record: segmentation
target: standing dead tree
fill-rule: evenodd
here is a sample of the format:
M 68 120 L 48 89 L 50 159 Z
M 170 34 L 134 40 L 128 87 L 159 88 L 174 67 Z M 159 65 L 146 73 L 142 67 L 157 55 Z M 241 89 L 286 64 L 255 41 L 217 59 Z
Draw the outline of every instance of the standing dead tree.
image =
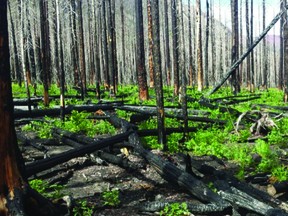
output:
M 159 21 L 159 0 L 153 0 L 151 3 L 151 7 L 152 23 L 153 23 L 152 27 L 153 49 L 153 57 L 155 88 L 156 97 L 157 109 L 157 121 L 158 137 L 158 141 L 159 143 L 164 145 L 164 150 L 168 150 L 168 148 L 166 144 L 166 138 L 164 121 L 165 117 L 164 109 L 163 92 L 163 82 L 162 77 L 160 47 L 160 31 L 159 26 L 160 28 Z
M 0 1 L 0 81 L 0 140 L 0 156 L 1 160 L 0 169 L 1 169 L 0 176 L 0 216 L 11 215 L 43 215 L 44 211 L 48 215 L 62 215 L 56 211 L 52 204 L 47 200 L 31 189 L 25 176 L 25 172 L 24 163 L 17 143 L 17 139 L 14 125 L 12 93 L 10 71 L 10 62 L 8 42 L 8 33 L 7 10 L 7 1 Z
M 146 73 L 145 66 L 145 57 L 144 40 L 143 19 L 143 13 L 142 0 L 138 0 L 135 2 L 136 20 L 136 64 L 138 81 L 139 89 L 139 96 L 140 100 L 147 100 L 149 97 L 148 90 Z

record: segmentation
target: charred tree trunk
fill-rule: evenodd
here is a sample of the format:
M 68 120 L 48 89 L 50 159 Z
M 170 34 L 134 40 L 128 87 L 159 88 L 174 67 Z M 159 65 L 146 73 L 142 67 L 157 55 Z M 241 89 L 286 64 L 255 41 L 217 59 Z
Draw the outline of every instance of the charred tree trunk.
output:
M 249 18 L 249 0 L 246 0 L 245 3 L 245 13 L 246 29 L 246 47 L 249 48 L 250 46 L 250 35 Z M 247 78 L 246 83 L 249 90 L 251 91 L 251 78 L 250 73 L 251 75 L 250 66 L 250 55 L 249 55 L 246 60 L 246 76 Z
M 58 56 L 57 57 L 57 68 L 58 72 L 60 75 L 60 116 L 63 122 L 65 118 L 65 77 L 64 68 L 63 55 L 62 34 L 60 22 L 60 16 L 59 5 L 59 1 L 57 0 L 55 0 L 56 12 L 56 22 L 57 44 L 57 48 L 56 46 Z
M 147 7 L 148 25 L 148 31 L 149 49 L 149 55 L 148 59 L 149 65 L 149 71 L 150 85 L 149 83 L 150 88 L 153 88 L 154 86 L 154 74 L 153 57 L 153 47 L 152 28 L 152 23 L 151 6 L 151 0 L 147 0 Z
M 125 44 L 125 24 L 124 7 L 124 0 L 121 0 L 121 4 L 120 8 L 121 14 L 121 29 L 122 33 L 121 37 L 122 43 L 122 68 L 120 74 L 120 81 L 123 82 L 122 78 L 124 74 L 126 65 L 126 60 L 125 55 L 126 57 Z
M 193 72 L 194 74 L 193 61 L 192 40 L 191 23 L 191 0 L 188 0 L 188 30 L 189 46 L 189 56 L 188 60 L 189 64 L 188 72 L 189 78 L 189 85 L 192 86 L 193 86 L 193 81 L 194 77 Z
M 168 15 L 168 1 L 164 1 L 164 15 L 165 37 L 165 49 L 166 61 L 167 79 L 167 85 L 170 86 L 171 82 L 171 66 L 170 53 L 169 32 Z
M 147 80 L 145 66 L 145 57 L 144 40 L 143 19 L 143 13 L 142 0 L 136 0 L 135 4 L 136 18 L 136 64 L 139 89 L 139 99 L 142 100 L 148 100 L 149 96 L 148 91 Z
M 238 11 L 238 0 L 231 0 L 231 2 L 232 28 L 232 65 L 238 60 L 239 56 L 239 46 L 238 48 L 239 42 L 239 38 Z M 232 91 L 234 95 L 238 94 L 240 91 L 240 85 L 239 72 L 239 68 L 236 68 L 232 73 Z
M 251 63 L 250 61 L 251 67 L 250 78 L 251 86 L 250 91 L 253 92 L 254 92 L 255 88 L 255 80 L 254 75 L 255 77 L 254 72 L 255 74 L 254 67 L 254 53 L 252 49 L 250 56 L 251 56 Z M 253 33 L 254 29 L 253 28 L 253 24 L 254 26 L 253 21 L 254 17 L 253 12 L 254 11 L 253 8 L 253 0 L 251 0 L 251 5 L 250 12 L 251 10 L 250 17 L 250 43 L 252 46 L 254 38 Z
M 284 82 L 283 83 L 284 75 L 284 38 L 283 27 L 285 24 L 285 22 L 286 18 L 284 14 L 283 14 L 281 18 L 280 25 L 281 26 L 280 31 L 280 58 L 279 62 L 280 62 L 279 68 L 278 81 L 278 88 L 282 90 Z M 280 7 L 281 10 L 285 10 L 285 5 L 283 1 L 281 1 Z
M 109 75 L 108 58 L 108 50 L 107 35 L 107 31 L 106 14 L 106 0 L 102 0 L 102 4 L 101 7 L 102 11 L 101 12 L 102 17 L 101 15 L 102 33 L 102 56 L 104 71 L 104 87 L 107 89 L 109 89 L 110 78 Z
M 164 145 L 164 150 L 168 150 L 166 143 L 165 127 L 164 122 L 165 116 L 164 111 L 163 90 L 162 72 L 161 69 L 161 59 L 160 40 L 159 9 L 159 0 L 153 0 L 151 3 L 151 7 L 152 23 L 153 23 L 152 27 L 153 49 L 153 58 L 154 72 L 155 88 L 157 107 L 157 119 L 158 137 L 158 141 L 159 143 Z
M 8 2 L 8 6 L 9 14 L 11 29 L 12 38 L 14 58 L 14 63 L 15 61 L 14 67 L 16 68 L 14 68 L 16 75 L 16 79 L 19 85 L 20 86 L 21 86 L 22 80 L 20 65 L 20 61 L 19 61 L 17 45 L 16 40 L 16 32 L 14 20 L 12 18 L 12 14 L 10 2 Z
M 202 45 L 202 32 L 201 9 L 201 0 L 196 0 L 197 20 L 197 75 L 198 91 L 202 91 L 204 89 L 203 70 Z
M 40 203 L 28 193 L 32 191 L 29 187 L 27 181 L 24 176 L 25 176 L 24 163 L 19 148 L 18 149 L 16 134 L 14 126 L 12 92 L 11 85 L 9 56 L 8 37 L 7 8 L 7 1 L 1 1 L 0 4 L 0 79 L 0 131 L 1 135 L 0 142 L 0 157 L 2 161 L 0 166 L 1 170 L 0 175 L 0 215 L 41 215 L 44 211 L 48 215 L 59 215 L 59 213 L 53 211 L 51 207 L 47 208 L 47 203 Z M 40 205 L 42 209 L 40 210 Z
M 79 1 L 78 2 L 77 8 L 78 20 L 78 38 L 79 44 L 78 42 L 79 56 L 79 60 L 78 58 L 79 64 L 80 67 L 79 67 L 81 82 L 81 92 L 82 100 L 84 100 L 84 98 L 87 93 L 87 87 L 86 72 L 85 59 L 85 55 L 84 48 L 85 50 L 84 41 L 84 34 L 83 25 L 82 6 L 82 0 L 81 0 Z
M 112 0 L 108 0 L 107 3 L 107 12 L 108 10 L 107 17 L 107 21 L 108 25 L 107 34 L 108 54 L 108 58 L 109 76 L 110 80 L 109 78 L 110 84 L 109 82 L 110 92 L 113 95 L 117 94 L 116 93 L 116 81 L 115 76 L 116 78 L 115 71 L 115 58 L 116 58 L 115 54 L 116 54 L 114 49 L 116 49 L 115 47 L 116 43 L 115 39 L 116 39 L 114 35 L 115 31 L 114 30 L 113 17 Z
M 186 139 L 188 127 L 188 121 L 187 102 L 187 83 L 186 72 L 185 61 L 186 57 L 185 50 L 186 46 L 185 45 L 185 33 L 183 16 L 184 16 L 183 2 L 181 0 L 181 16 L 182 34 L 181 38 L 182 50 L 183 54 L 182 54 L 180 63 L 181 67 L 181 101 L 183 116 L 184 124 L 183 143 Z
M 48 92 L 49 84 L 50 64 L 50 47 L 49 32 L 48 13 L 48 2 L 46 1 L 41 1 L 40 4 L 40 12 L 41 16 L 40 20 L 41 24 L 41 44 L 42 42 L 41 50 L 42 74 L 42 78 L 44 89 L 44 106 L 49 106 L 49 96 Z
M 263 50 L 262 54 L 263 62 L 263 86 L 266 90 L 268 87 L 268 75 L 269 77 L 268 70 L 268 62 L 267 56 L 268 54 L 267 49 L 266 40 L 264 37 L 263 44 Z M 266 26 L 266 2 L 267 1 L 263 0 L 262 4 L 263 10 L 263 32 Z
M 283 43 L 284 55 L 284 60 L 283 58 L 284 63 L 283 68 L 284 66 L 283 73 L 284 80 L 283 80 L 284 98 L 284 102 L 287 103 L 288 101 L 288 30 L 287 15 L 287 11 L 285 8 L 283 16 L 284 17 L 283 34 L 283 39 L 284 45 Z M 283 0 L 283 3 L 286 7 L 287 3 L 287 0 Z
M 209 0 L 206 0 L 206 30 L 205 47 L 205 85 L 207 89 L 209 86 L 209 60 L 208 62 L 209 54 L 208 56 L 209 52 L 209 30 L 210 24 L 209 19 L 210 21 L 209 12 Z
M 178 42 L 179 34 L 179 25 L 177 21 L 177 17 L 178 15 L 177 11 L 176 0 L 172 0 L 171 8 L 172 20 L 172 32 L 173 56 L 174 74 L 174 96 L 178 96 L 179 92 L 179 51 L 179 46 Z

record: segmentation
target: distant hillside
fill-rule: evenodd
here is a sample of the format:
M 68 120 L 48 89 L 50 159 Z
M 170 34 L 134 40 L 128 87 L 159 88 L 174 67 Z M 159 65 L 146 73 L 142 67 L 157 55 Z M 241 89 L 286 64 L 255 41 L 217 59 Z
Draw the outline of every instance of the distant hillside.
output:
M 276 48 L 277 47 L 281 46 L 280 45 L 280 39 L 281 39 L 280 35 L 266 35 L 266 40 L 269 44 L 273 44 L 274 42 L 274 37 L 275 39 Z

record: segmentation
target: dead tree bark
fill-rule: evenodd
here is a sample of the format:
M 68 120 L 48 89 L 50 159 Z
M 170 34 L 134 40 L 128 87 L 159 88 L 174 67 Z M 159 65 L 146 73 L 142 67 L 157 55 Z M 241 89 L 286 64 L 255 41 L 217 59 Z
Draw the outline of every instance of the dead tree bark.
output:
M 165 49 L 166 61 L 167 79 L 167 85 L 170 86 L 171 82 L 171 66 L 170 53 L 169 32 L 168 15 L 168 1 L 164 1 L 164 15 L 165 37 Z
M 178 96 L 179 92 L 179 51 L 178 36 L 179 38 L 179 25 L 177 21 L 178 12 L 177 14 L 176 0 L 172 0 L 171 4 L 172 24 L 172 38 L 173 56 L 173 62 L 174 80 L 174 96 Z
M 1 1 L 0 4 L 0 80 L 0 129 L 1 133 L 0 144 L 0 157 L 2 160 L 0 167 L 1 168 L 0 177 L 0 215 L 40 215 L 44 212 L 48 215 L 60 215 L 55 210 L 51 203 L 31 190 L 25 177 L 25 172 L 24 163 L 19 148 L 18 149 L 16 134 L 14 126 L 12 91 L 11 87 L 10 66 L 9 56 L 8 39 L 7 7 L 7 1 Z
M 49 105 L 49 96 L 48 92 L 49 84 L 50 62 L 50 45 L 49 40 L 50 42 L 49 36 L 49 32 L 48 13 L 48 2 L 46 1 L 41 1 L 40 4 L 40 12 L 41 16 L 40 20 L 41 24 L 41 35 L 42 45 L 41 50 L 42 74 L 42 78 L 44 89 L 44 105 L 47 106 Z
M 136 0 L 135 4 L 136 18 L 136 64 L 138 81 L 139 95 L 139 99 L 142 100 L 148 100 L 149 96 L 148 91 L 147 81 L 145 65 L 145 58 L 144 39 L 143 18 L 143 13 L 142 0 Z
M 250 56 L 251 60 L 250 65 L 251 66 L 250 71 L 251 69 L 250 76 L 251 86 L 250 91 L 253 92 L 254 92 L 255 88 L 255 78 L 254 61 L 254 53 L 252 49 Z M 253 12 L 254 11 L 253 0 L 251 0 L 250 13 L 250 43 L 252 46 L 254 38 L 253 33 L 254 29 L 253 28 L 253 21 L 254 17 Z
M 189 85 L 192 86 L 193 86 L 194 78 L 194 74 L 193 76 L 194 71 L 193 64 L 193 55 L 192 44 L 192 40 L 191 23 L 191 0 L 188 0 L 188 30 L 189 46 L 189 67 L 188 71 L 189 79 Z
M 203 66 L 203 61 L 202 54 L 203 56 L 202 49 L 202 30 L 201 11 L 201 0 L 196 0 L 197 21 L 197 75 L 198 91 L 203 91 L 204 87 L 204 82 L 203 77 L 204 79 Z
M 48 158 L 44 159 L 38 161 L 27 165 L 26 168 L 26 173 L 27 177 L 28 177 L 39 172 L 46 170 L 52 167 L 65 162 L 73 158 L 83 156 L 86 154 L 91 153 L 95 151 L 122 141 L 126 140 L 130 133 L 132 132 L 124 132 L 124 133 L 116 135 L 112 137 L 103 140 L 97 141 L 94 142 L 89 144 L 60 154 L 53 157 Z M 69 132 L 64 132 L 62 129 L 59 133 L 59 130 L 54 131 L 59 134 L 63 134 L 64 138 L 68 136 L 73 136 L 73 134 Z
M 206 0 L 206 21 L 205 42 L 205 87 L 208 88 L 209 86 L 209 61 L 208 57 L 209 51 L 208 52 L 209 44 L 209 33 L 210 27 L 209 6 L 209 0 Z
M 283 82 L 284 96 L 283 100 L 286 104 L 288 101 L 288 34 L 287 11 L 285 8 L 283 12 L 284 17 L 283 15 L 284 20 L 282 28 L 283 28 L 283 48 L 284 52 L 283 61 L 284 62 L 283 69 L 283 78 L 284 78 Z M 283 3 L 286 7 L 287 3 L 287 0 L 283 0 Z
M 159 17 L 159 0 L 153 0 L 151 3 L 151 7 L 152 23 L 153 23 L 152 27 L 153 49 L 153 59 L 154 71 L 155 89 L 157 108 L 157 118 L 158 140 L 159 144 L 163 144 L 164 150 L 168 150 L 167 143 L 166 145 L 165 124 L 164 120 L 165 118 L 164 110 L 163 91 L 163 82 L 162 78 L 161 61 L 160 39 L 160 31 L 159 26 L 160 28 Z
M 239 57 L 239 46 L 238 48 L 239 40 L 239 33 L 238 14 L 238 0 L 232 0 L 231 3 L 231 8 L 232 28 L 232 64 L 236 63 L 235 62 Z M 234 95 L 240 93 L 240 83 L 239 68 L 235 68 L 235 69 L 232 73 L 232 78 L 231 83 L 232 81 L 232 91 Z
M 153 46 L 152 29 L 152 23 L 151 6 L 151 0 L 147 0 L 147 7 L 148 25 L 148 32 L 149 50 L 148 60 L 149 64 L 149 76 L 150 80 L 149 84 L 150 88 L 153 88 L 154 86 L 154 73 L 153 56 Z

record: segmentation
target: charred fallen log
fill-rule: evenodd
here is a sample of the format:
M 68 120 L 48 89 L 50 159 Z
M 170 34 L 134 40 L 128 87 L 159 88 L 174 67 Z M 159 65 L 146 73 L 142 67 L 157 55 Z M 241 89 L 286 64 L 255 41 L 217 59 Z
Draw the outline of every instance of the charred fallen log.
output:
M 199 104 L 205 107 L 212 109 L 219 109 L 221 113 L 222 112 L 227 112 L 233 115 L 236 115 L 237 116 L 241 114 L 239 111 L 230 107 L 225 107 L 218 105 L 214 105 L 209 102 L 210 101 L 204 98 L 202 98 L 201 100 L 200 98 Z
M 274 106 L 263 104 L 254 104 L 253 107 L 259 107 L 263 108 L 272 109 L 284 111 L 286 111 L 284 112 L 288 111 L 288 106 Z
M 117 107 L 118 109 L 135 112 L 150 116 L 154 116 L 157 114 L 156 109 L 150 107 L 148 108 L 143 108 L 145 107 L 138 108 L 127 106 L 123 106 L 121 107 Z M 217 119 L 213 119 L 205 117 L 193 116 L 188 116 L 187 119 L 193 121 L 209 123 L 226 124 L 226 121 Z M 181 120 L 185 119 L 184 118 L 181 112 L 182 111 L 173 114 L 169 114 L 165 108 L 165 117 L 170 118 L 175 118 Z
M 275 215 L 280 216 L 287 216 L 288 214 L 284 212 L 284 211 L 280 209 L 276 209 L 254 198 L 246 193 L 243 192 L 233 187 L 229 187 L 228 189 L 222 189 L 218 192 L 222 198 L 230 202 L 231 203 L 235 204 L 239 207 L 250 210 L 250 211 L 255 212 L 262 215 L 269 216 Z M 223 184 L 227 184 L 226 182 Z
M 260 98 L 260 96 L 255 96 L 253 97 L 246 98 L 242 99 L 239 99 L 235 100 L 235 99 L 230 101 L 224 102 L 224 101 L 220 103 L 223 104 L 228 105 L 237 104 L 249 101 L 255 100 Z
M 157 133 L 157 129 L 144 129 L 142 130 L 138 130 L 137 133 L 140 137 L 149 136 L 155 136 L 159 135 Z M 184 132 L 184 128 L 165 128 L 165 131 L 166 135 L 169 135 L 173 133 L 182 133 Z M 194 127 L 190 127 L 186 129 L 186 132 L 197 132 L 195 131 L 199 130 L 199 126 L 198 128 Z M 203 128 L 207 128 L 207 126 L 203 126 Z
M 239 184 L 237 180 L 233 177 L 225 179 L 225 187 L 218 187 L 219 192 L 220 196 L 212 191 L 201 181 L 186 172 L 182 171 L 173 164 L 160 158 L 149 151 L 145 150 L 142 145 L 136 131 L 129 136 L 129 142 L 134 145 L 134 151 L 148 161 L 164 179 L 170 182 L 185 188 L 202 202 L 207 202 L 212 204 L 212 206 L 217 205 L 217 212 L 226 211 L 232 212 L 232 206 L 236 205 L 236 206 L 252 211 L 256 212 L 262 215 L 288 215 L 288 214 L 281 209 L 272 207 L 270 205 L 260 201 L 247 193 L 233 187 Z M 130 130 L 131 126 L 124 120 L 119 119 L 115 116 L 110 116 L 112 117 L 110 121 L 113 125 L 113 120 L 117 126 L 122 125 L 122 131 Z M 211 172 L 210 174 L 217 174 L 219 179 L 223 178 L 226 174 L 220 171 L 220 172 L 212 168 L 209 172 Z M 265 199 L 277 206 L 282 202 L 277 202 L 277 200 L 266 195 L 264 199 Z M 233 182 L 230 186 L 227 182 Z M 223 200 L 223 199 L 230 202 L 228 203 Z M 259 191 L 257 195 L 261 194 Z M 240 184 L 242 187 L 244 186 Z M 205 205 L 202 207 L 206 207 Z M 239 201 L 237 200 L 242 199 Z
M 115 107 L 118 109 L 129 111 L 146 114 L 149 113 L 153 116 L 156 111 L 156 107 L 154 106 L 144 106 L 128 105 L 124 105 L 120 107 Z M 182 115 L 182 109 L 181 109 L 177 107 L 165 107 L 164 109 L 166 114 L 171 114 Z M 187 111 L 189 115 L 209 115 L 210 113 L 209 111 L 199 110 L 194 110 L 188 109 Z
M 214 216 L 226 215 L 230 213 L 231 213 L 229 209 L 224 209 L 220 206 L 214 203 L 202 204 L 198 204 L 187 202 L 185 202 L 189 211 L 190 212 L 194 214 L 202 214 Z M 172 204 L 176 202 L 166 201 L 153 201 L 155 202 L 151 202 L 141 203 L 142 204 L 138 206 L 139 211 L 142 212 L 156 212 L 166 208 L 164 207 Z
M 132 132 L 128 131 L 121 134 L 116 135 L 109 138 L 91 143 L 88 145 L 73 149 L 50 158 L 43 159 L 26 165 L 26 173 L 27 177 L 28 177 L 34 174 L 50 168 L 54 166 L 65 162 L 73 158 L 74 158 L 86 155 L 85 154 L 93 152 L 109 146 L 122 141 L 126 140 L 131 133 Z
M 219 102 L 227 100 L 235 100 L 243 98 L 256 97 L 261 97 L 261 94 L 250 94 L 248 95 L 235 95 L 223 97 L 213 98 L 209 99 L 210 102 Z
M 51 116 L 59 116 L 60 114 L 60 108 L 53 108 L 49 109 L 45 109 L 41 110 L 39 109 L 35 110 L 31 110 L 31 112 L 23 110 L 15 110 L 14 115 L 14 116 L 16 119 L 23 118 L 38 117 Z M 98 110 L 113 110 L 114 108 L 114 104 L 99 104 L 95 105 L 90 105 L 72 106 L 70 105 L 65 108 L 65 114 L 69 114 L 74 110 L 80 111 L 95 112 Z
M 130 134 L 128 138 L 129 142 L 134 145 L 134 151 L 142 157 L 152 165 L 157 172 L 167 181 L 185 188 L 187 190 L 193 195 L 203 202 L 214 203 L 218 206 L 218 211 L 227 211 L 231 212 L 232 208 L 230 204 L 223 200 L 219 195 L 215 193 L 210 189 L 201 181 L 195 178 L 188 173 L 183 171 L 178 168 L 173 164 L 160 158 L 149 151 L 144 149 L 138 135 L 135 131 L 134 133 Z M 110 121 L 113 125 L 118 126 L 122 126 L 122 131 L 128 131 L 132 128 L 130 124 L 124 120 L 118 118 L 114 115 L 111 115 Z

